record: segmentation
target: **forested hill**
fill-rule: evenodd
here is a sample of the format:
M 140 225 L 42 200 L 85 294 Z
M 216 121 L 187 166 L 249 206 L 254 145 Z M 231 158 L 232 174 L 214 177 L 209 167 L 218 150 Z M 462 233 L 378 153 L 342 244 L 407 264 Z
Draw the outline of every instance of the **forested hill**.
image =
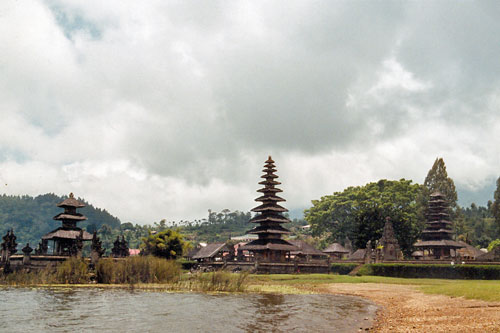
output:
M 31 247 L 35 248 L 43 235 L 60 226 L 62 222 L 53 220 L 53 217 L 63 210 L 55 205 L 67 198 L 58 196 L 54 194 L 46 194 L 35 197 L 27 196 L 10 196 L 3 194 L 0 198 L 0 238 L 6 233 L 8 229 L 13 228 L 19 244 L 23 246 L 29 241 Z M 98 229 L 105 224 L 114 229 L 119 229 L 121 223 L 119 219 L 113 216 L 106 211 L 95 207 L 79 197 L 78 200 L 84 203 L 87 206 L 78 210 L 89 219 L 77 225 L 90 231 Z
M 256 226 L 249 222 L 252 216 L 250 212 L 232 211 L 225 209 L 220 212 L 209 211 L 208 219 L 204 219 L 191 222 L 184 221 L 178 225 L 181 229 L 181 232 L 185 235 L 187 239 L 196 242 L 224 242 L 235 236 L 240 236 Z M 293 232 L 300 226 L 307 224 L 304 220 L 293 219 L 290 223 L 285 225 L 284 227 L 289 229 Z

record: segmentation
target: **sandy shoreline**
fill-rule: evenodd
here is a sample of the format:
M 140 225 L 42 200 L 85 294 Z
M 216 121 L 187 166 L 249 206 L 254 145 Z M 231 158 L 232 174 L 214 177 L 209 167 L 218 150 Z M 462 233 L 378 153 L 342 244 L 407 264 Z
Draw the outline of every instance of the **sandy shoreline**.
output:
M 360 296 L 368 299 L 380 306 L 372 328 L 373 332 L 482 332 L 500 332 L 500 302 L 489 302 L 460 298 L 454 298 L 442 295 L 428 295 L 418 291 L 416 287 L 405 285 L 365 283 L 361 284 L 337 283 L 318 287 L 324 292 L 335 294 Z

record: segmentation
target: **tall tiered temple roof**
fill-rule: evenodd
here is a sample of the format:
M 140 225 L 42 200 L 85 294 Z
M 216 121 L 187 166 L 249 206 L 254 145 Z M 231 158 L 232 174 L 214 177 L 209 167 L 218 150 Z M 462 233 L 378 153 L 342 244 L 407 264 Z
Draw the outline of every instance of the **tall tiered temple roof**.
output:
M 79 201 L 75 199 L 73 193 L 70 193 L 69 197 L 63 201 L 56 205 L 59 207 L 64 208 L 64 212 L 61 213 L 53 217 L 53 219 L 62 221 L 64 227 L 68 229 L 76 228 L 76 222 L 87 220 L 85 216 L 79 213 L 77 213 L 76 209 L 85 207 L 85 205 Z
M 262 203 L 251 211 L 258 213 L 249 222 L 259 224 L 247 233 L 251 234 L 257 234 L 259 238 L 248 243 L 242 247 L 242 250 L 247 250 L 260 253 L 267 259 L 271 259 L 279 257 L 284 258 L 284 253 L 297 250 L 297 247 L 282 239 L 280 236 L 291 233 L 280 224 L 291 222 L 290 220 L 282 214 L 288 210 L 280 205 L 279 202 L 283 202 L 286 200 L 276 195 L 283 190 L 274 186 L 282 184 L 276 180 L 278 176 L 274 174 L 276 170 L 274 162 L 270 156 L 265 163 L 262 177 L 264 180 L 258 183 L 265 186 L 258 190 L 262 195 L 254 200 Z M 275 251 L 279 252 L 272 255 L 268 251 Z
M 92 240 L 92 235 L 86 231 L 78 227 L 76 223 L 87 220 L 85 216 L 77 212 L 77 208 L 82 208 L 86 206 L 76 199 L 74 197 L 73 193 L 70 193 L 69 197 L 58 204 L 57 207 L 64 208 L 64 212 L 57 214 L 53 219 L 62 222 L 62 226 L 50 232 L 42 237 L 42 241 L 46 244 L 50 240 L 54 241 L 53 254 L 66 255 L 71 254 L 69 255 L 75 254 L 76 249 L 75 247 L 79 240 L 84 241 L 88 241 Z
M 435 192 L 430 195 L 428 210 L 426 216 L 427 220 L 425 228 L 421 235 L 421 241 L 417 242 L 414 246 L 421 249 L 427 249 L 433 252 L 433 256 L 437 258 L 450 256 L 450 249 L 456 249 L 464 247 L 452 239 L 453 232 L 451 228 L 452 222 L 450 221 L 449 206 L 443 194 L 439 192 Z

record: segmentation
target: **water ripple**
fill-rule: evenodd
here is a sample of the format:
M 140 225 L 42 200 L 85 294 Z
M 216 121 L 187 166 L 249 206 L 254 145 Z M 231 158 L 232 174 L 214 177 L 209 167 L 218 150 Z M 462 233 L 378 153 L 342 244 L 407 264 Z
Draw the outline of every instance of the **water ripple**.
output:
M 323 332 L 354 332 L 358 330 L 360 322 L 374 313 L 374 306 L 362 299 L 347 296 L 325 295 L 228 294 L 220 295 L 144 292 L 125 290 L 79 289 L 38 289 L 6 288 L 0 290 L 0 326 L 2 332 L 26 332 L 30 331 L 53 332 L 93 332 L 97 331 L 112 332 L 261 332 L 302 332 L 306 331 Z

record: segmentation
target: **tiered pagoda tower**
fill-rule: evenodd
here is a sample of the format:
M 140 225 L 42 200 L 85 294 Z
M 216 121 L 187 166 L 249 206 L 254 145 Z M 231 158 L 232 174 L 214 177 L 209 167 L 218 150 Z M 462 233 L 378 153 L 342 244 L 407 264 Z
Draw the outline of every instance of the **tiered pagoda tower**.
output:
M 424 259 L 426 255 L 435 259 L 444 259 L 452 257 L 452 253 L 451 250 L 455 250 L 464 247 L 452 239 L 452 222 L 450 221 L 449 206 L 443 194 L 439 192 L 435 192 L 430 195 L 428 210 L 426 216 L 427 220 L 426 227 L 422 233 L 421 237 L 421 241 L 417 242 L 414 246 L 423 251 Z
M 258 183 L 265 186 L 258 190 L 262 195 L 254 200 L 263 203 L 251 210 L 257 213 L 249 222 L 259 224 L 247 233 L 258 235 L 258 239 L 252 241 L 241 247 L 241 250 L 247 250 L 252 252 L 257 260 L 267 262 L 282 262 L 286 260 L 290 252 L 298 249 L 297 247 L 281 238 L 282 236 L 291 233 L 281 225 L 291 221 L 282 215 L 287 209 L 277 203 L 286 201 L 276 194 L 283 191 L 275 186 L 282 184 L 275 180 L 279 177 L 274 174 L 276 171 L 274 162 L 270 155 L 268 159 L 265 163 L 262 177 L 265 180 Z
M 92 241 L 92 235 L 78 227 L 76 223 L 87 220 L 85 216 L 77 212 L 77 208 L 82 208 L 86 205 L 75 199 L 73 193 L 70 193 L 69 197 L 56 206 L 63 208 L 65 211 L 57 215 L 52 219 L 62 221 L 62 226 L 43 236 L 42 241 L 41 248 L 47 248 L 48 241 L 53 241 L 52 255 L 77 255 L 83 245 L 83 241 Z

